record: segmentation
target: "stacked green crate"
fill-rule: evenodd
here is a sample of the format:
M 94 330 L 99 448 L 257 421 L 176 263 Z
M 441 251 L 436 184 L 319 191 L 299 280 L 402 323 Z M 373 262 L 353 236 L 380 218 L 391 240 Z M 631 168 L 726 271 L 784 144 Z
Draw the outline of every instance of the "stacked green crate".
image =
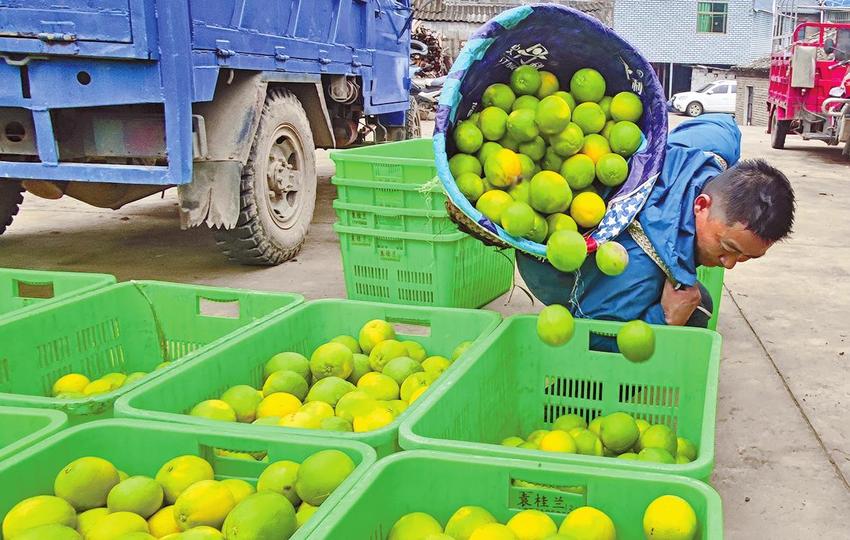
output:
M 489 247 L 460 231 L 448 217 L 445 207 L 446 198 L 437 180 L 431 139 L 413 140 L 334 152 L 331 157 L 336 162 L 336 175 L 332 180 L 339 194 L 334 206 L 340 221 L 334 227 L 340 240 L 348 298 L 353 299 L 441 307 L 481 307 L 506 292 L 512 286 L 514 271 L 514 253 Z

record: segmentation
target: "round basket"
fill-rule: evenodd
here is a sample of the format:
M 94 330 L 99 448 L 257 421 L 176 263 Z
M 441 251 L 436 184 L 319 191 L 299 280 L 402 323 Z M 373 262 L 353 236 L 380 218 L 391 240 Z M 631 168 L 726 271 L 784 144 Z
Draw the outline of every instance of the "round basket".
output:
M 645 111 L 639 124 L 646 138 L 640 148 L 629 160 L 630 172 L 628 178 L 608 201 L 605 215 L 599 225 L 586 236 L 589 252 L 595 251 L 598 245 L 614 238 L 629 226 L 645 202 L 662 168 L 667 134 L 667 108 L 663 90 L 651 65 L 631 46 L 599 21 L 571 8 L 554 4 L 532 4 L 505 11 L 478 29 L 468 40 L 447 77 L 436 114 L 434 145 L 438 174 L 448 196 L 447 208 L 451 217 L 466 231 L 488 244 L 514 248 L 541 258 L 546 257 L 546 246 L 527 239 L 512 236 L 483 215 L 461 194 L 449 169 L 448 158 L 456 152 L 451 136 L 454 126 L 480 109 L 479 98 L 488 86 L 495 83 L 509 83 L 511 72 L 520 65 L 531 65 L 554 73 L 564 86 L 576 70 L 587 67 L 595 68 L 606 78 L 609 96 L 625 90 L 640 95 Z

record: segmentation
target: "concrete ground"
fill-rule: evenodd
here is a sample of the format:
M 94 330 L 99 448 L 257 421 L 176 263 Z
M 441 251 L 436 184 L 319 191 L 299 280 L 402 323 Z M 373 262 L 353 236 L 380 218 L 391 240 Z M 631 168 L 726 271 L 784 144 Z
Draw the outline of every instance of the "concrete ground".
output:
M 847 300 L 850 296 L 850 244 L 850 220 L 845 219 L 850 192 L 850 167 L 837 149 L 790 138 L 786 151 L 773 151 L 762 128 L 744 128 L 744 157 L 764 157 L 782 169 L 793 180 L 799 203 L 794 238 L 774 248 L 765 260 L 748 262 L 727 274 L 719 331 L 724 337 L 717 429 L 716 466 L 713 483 L 723 497 L 727 539 L 847 538 L 845 518 L 850 514 L 850 380 Z M 120 280 L 151 279 L 302 293 L 309 299 L 345 296 L 338 242 L 331 226 L 335 219 L 331 204 L 336 192 L 328 180 L 334 166 L 323 152 L 318 163 L 321 177 L 316 213 L 306 246 L 294 261 L 272 268 L 243 267 L 224 261 L 207 229 L 179 231 L 175 193 L 143 200 L 116 211 L 100 210 L 71 200 L 47 201 L 28 196 L 18 218 L 0 241 L 0 266 L 114 273 Z M 537 311 L 540 306 L 518 290 L 487 306 L 505 314 Z

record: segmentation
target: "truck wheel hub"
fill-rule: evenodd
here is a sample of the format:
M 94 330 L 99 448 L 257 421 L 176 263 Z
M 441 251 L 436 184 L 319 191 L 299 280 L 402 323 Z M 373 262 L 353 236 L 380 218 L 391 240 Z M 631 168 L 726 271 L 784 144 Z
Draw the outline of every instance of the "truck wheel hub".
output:
M 269 208 L 271 216 L 280 226 L 287 227 L 296 220 L 300 207 L 300 199 L 302 168 L 303 161 L 302 157 L 303 149 L 300 139 L 290 126 L 282 125 L 276 129 L 271 139 L 266 172 L 268 190 Z

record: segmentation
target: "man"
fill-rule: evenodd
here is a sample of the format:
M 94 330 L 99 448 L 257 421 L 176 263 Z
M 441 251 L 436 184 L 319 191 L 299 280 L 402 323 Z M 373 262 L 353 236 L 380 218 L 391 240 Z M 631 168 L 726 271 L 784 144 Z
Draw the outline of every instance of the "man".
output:
M 722 266 L 731 270 L 737 264 L 762 257 L 773 244 L 791 234 L 795 205 L 793 189 L 785 175 L 762 160 L 740 161 L 740 132 L 731 117 L 724 115 L 707 115 L 678 126 L 668 137 L 667 153 L 662 173 L 634 223 L 616 239 L 629 253 L 629 265 L 619 276 L 607 276 L 598 270 L 591 255 L 576 274 L 561 273 L 546 262 L 518 253 L 517 260 L 519 271 L 532 291 L 544 304 L 564 304 L 578 317 L 624 321 L 640 319 L 652 324 L 706 326 L 711 315 L 711 299 L 696 277 L 696 266 Z

